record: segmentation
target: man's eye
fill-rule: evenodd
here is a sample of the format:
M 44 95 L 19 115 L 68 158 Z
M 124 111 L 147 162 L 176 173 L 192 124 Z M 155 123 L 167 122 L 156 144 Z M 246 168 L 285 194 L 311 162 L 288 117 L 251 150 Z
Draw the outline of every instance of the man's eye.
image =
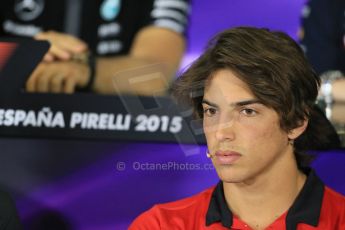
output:
M 250 116 L 248 117 L 252 116 L 255 116 L 257 113 L 255 110 L 247 108 L 242 109 L 240 112 L 242 112 L 240 113 L 246 116 Z
M 210 117 L 215 115 L 217 112 L 218 111 L 214 108 L 205 108 L 203 111 L 205 115 Z

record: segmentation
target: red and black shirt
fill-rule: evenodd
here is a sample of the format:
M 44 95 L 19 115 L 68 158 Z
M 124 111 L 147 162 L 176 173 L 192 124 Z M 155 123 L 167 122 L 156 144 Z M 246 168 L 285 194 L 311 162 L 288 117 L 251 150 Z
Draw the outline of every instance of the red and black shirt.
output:
M 164 204 L 155 205 L 154 207 L 137 217 L 129 228 L 130 230 L 149 229 L 225 229 L 250 230 L 251 228 L 244 222 L 235 216 L 228 207 L 224 195 L 222 182 L 219 182 L 216 186 L 208 189 L 194 196 L 177 201 Z M 338 230 L 345 229 L 345 197 L 329 188 L 325 186 L 316 174 L 312 170 L 307 172 L 308 177 L 301 191 L 293 204 L 289 210 L 277 219 L 269 226 L 265 229 L 290 230 Z

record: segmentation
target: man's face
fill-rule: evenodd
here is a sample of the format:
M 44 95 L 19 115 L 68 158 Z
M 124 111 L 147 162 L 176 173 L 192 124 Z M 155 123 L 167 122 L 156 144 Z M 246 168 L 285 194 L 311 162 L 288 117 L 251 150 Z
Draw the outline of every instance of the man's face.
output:
M 204 115 L 203 124 L 209 150 L 212 156 L 213 163 L 221 180 L 225 182 L 249 182 L 261 175 L 274 172 L 275 165 L 280 167 L 286 163 L 291 163 L 294 159 L 292 146 L 288 144 L 288 134 L 280 128 L 279 121 L 279 117 L 276 111 L 262 104 L 253 94 L 247 85 L 233 74 L 230 70 L 219 70 L 214 75 L 206 86 L 204 93 L 203 104 Z

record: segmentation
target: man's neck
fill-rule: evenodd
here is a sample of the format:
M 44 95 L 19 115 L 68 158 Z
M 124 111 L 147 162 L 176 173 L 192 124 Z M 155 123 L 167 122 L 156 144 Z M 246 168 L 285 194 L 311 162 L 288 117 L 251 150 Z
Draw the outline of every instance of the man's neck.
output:
M 298 170 L 295 160 L 287 159 L 281 159 L 282 165 L 278 162 L 272 167 L 261 173 L 256 177 L 242 183 L 223 183 L 225 199 L 232 213 L 245 222 L 254 229 L 263 229 L 272 223 L 280 216 L 286 212 L 291 206 L 305 183 L 306 177 L 302 172 Z

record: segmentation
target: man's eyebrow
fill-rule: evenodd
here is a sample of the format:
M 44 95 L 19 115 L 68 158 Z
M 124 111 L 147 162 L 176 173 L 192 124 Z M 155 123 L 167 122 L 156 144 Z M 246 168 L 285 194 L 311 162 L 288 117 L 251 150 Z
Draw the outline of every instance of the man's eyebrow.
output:
M 249 99 L 251 100 L 247 100 L 231 103 L 230 106 L 243 106 L 253 104 L 263 104 L 260 100 L 256 99 Z
M 202 102 L 202 104 L 206 104 L 213 107 L 217 107 L 218 109 L 218 105 L 209 101 L 205 99 L 203 99 Z
M 231 103 L 230 106 L 233 107 L 237 107 L 253 104 L 258 104 L 256 103 L 263 104 L 260 100 L 256 99 L 248 99 L 250 100 L 245 100 Z M 203 99 L 202 102 L 202 104 L 206 104 L 213 107 L 219 107 L 218 105 L 205 99 Z

